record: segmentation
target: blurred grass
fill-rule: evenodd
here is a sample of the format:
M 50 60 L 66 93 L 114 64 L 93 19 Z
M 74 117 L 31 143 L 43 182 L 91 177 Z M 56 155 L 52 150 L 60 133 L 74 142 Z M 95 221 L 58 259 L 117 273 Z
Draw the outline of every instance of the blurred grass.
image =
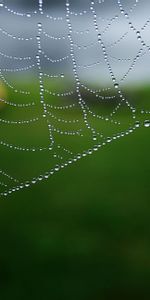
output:
M 0 218 L 0 299 L 40 299 L 67 299 L 71 300 L 84 299 L 150 299 L 150 219 L 150 206 L 149 197 L 150 193 L 149 178 L 150 169 L 149 158 L 150 143 L 149 138 L 149 130 L 141 126 L 135 133 L 115 141 L 91 156 L 85 158 L 52 176 L 49 180 L 38 184 L 29 189 L 15 193 L 1 201 Z M 142 104 L 146 103 L 149 98 L 149 89 L 143 88 L 143 93 L 131 91 L 137 101 L 142 98 Z M 18 163 L 18 152 L 14 161 L 8 161 L 12 169 Z

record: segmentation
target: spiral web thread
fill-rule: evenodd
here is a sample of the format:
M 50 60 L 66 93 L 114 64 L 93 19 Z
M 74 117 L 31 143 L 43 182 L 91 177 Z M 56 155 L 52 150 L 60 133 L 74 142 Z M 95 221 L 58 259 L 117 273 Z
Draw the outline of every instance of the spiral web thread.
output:
M 19 18 L 35 24 L 35 36 L 27 37 L 21 34 L 15 35 L 4 28 L 0 27 L 0 35 L 18 44 L 18 50 L 21 42 L 25 50 L 28 43 L 34 44 L 34 55 L 19 56 L 11 54 L 0 49 L 1 60 L 6 67 L 0 67 L 0 79 L 10 92 L 8 97 L 0 97 L 0 104 L 4 104 L 9 111 L 10 119 L 5 118 L 5 111 L 0 111 L 0 124 L 1 128 L 0 145 L 2 152 L 11 162 L 10 153 L 19 159 L 18 164 L 15 168 L 15 176 L 6 171 L 4 167 L 5 163 L 1 163 L 0 180 L 1 196 L 6 196 L 11 193 L 32 185 L 42 180 L 47 179 L 56 172 L 86 156 L 91 154 L 115 140 L 132 133 L 142 124 L 146 127 L 150 127 L 150 122 L 148 118 L 149 110 L 137 107 L 124 94 L 122 85 L 134 70 L 139 60 L 149 53 L 150 47 L 144 39 L 143 34 L 149 25 L 150 19 L 146 20 L 141 28 L 136 28 L 130 18 L 141 1 L 134 1 L 131 7 L 126 8 L 121 0 L 113 0 L 117 13 L 110 18 L 103 18 L 99 13 L 106 1 L 88 1 L 88 9 L 78 12 L 72 11 L 70 0 L 66 0 L 64 16 L 57 17 L 47 14 L 46 9 L 43 9 L 43 0 L 38 0 L 38 9 L 29 14 L 16 11 L 3 3 L 0 3 L 1 12 L 5 12 L 13 18 Z M 118 57 L 113 54 L 113 49 L 119 47 L 127 37 L 130 31 L 132 32 L 139 46 L 139 50 L 134 57 Z M 94 70 L 102 70 L 110 80 L 108 86 L 100 83 L 100 88 L 91 87 L 88 80 L 84 80 L 84 74 L 89 74 Z M 118 22 L 119 18 L 124 18 L 129 29 L 112 42 L 107 42 L 105 37 L 115 22 Z M 43 45 L 47 39 L 51 44 L 64 42 L 67 46 L 67 53 L 60 58 L 54 58 L 49 55 L 49 49 L 45 50 Z M 12 83 L 12 79 L 16 80 L 14 74 L 27 74 L 30 81 L 29 90 Z M 97 49 L 98 61 L 82 64 L 82 55 L 93 48 Z M 127 68 L 120 80 L 116 76 L 112 66 L 114 61 L 118 64 L 126 63 Z M 76 19 L 82 19 L 89 15 L 90 28 L 76 29 Z M 90 31 L 91 27 L 95 35 L 95 40 L 87 44 L 79 43 L 78 39 L 89 36 Z M 54 70 L 53 66 L 60 65 L 62 69 L 68 64 L 71 71 L 66 71 L 55 74 L 49 74 Z M 16 141 L 15 133 L 18 129 L 21 134 L 21 145 L 8 141 L 3 134 Z M 49 31 L 56 23 L 60 29 L 60 34 L 56 36 Z M 37 167 L 37 160 L 41 161 L 44 156 L 43 173 Z M 19 116 L 25 113 L 25 118 L 13 119 L 14 114 L 19 111 Z M 26 170 L 24 161 L 30 157 L 29 169 Z M 31 83 L 30 74 L 33 70 L 36 80 Z M 48 30 L 42 25 L 45 18 L 48 22 Z M 121 121 L 124 113 L 128 116 L 127 122 Z M 33 146 L 23 145 L 25 135 L 25 143 L 29 137 L 29 143 Z M 43 141 L 38 135 L 42 127 Z M 65 34 L 61 32 L 62 23 L 65 27 Z M 53 90 L 51 82 L 55 83 L 57 90 Z M 109 113 L 103 108 L 108 105 Z M 30 161 L 34 161 L 32 166 L 30 168 Z M 48 64 L 48 69 L 43 63 Z M 15 101 L 17 96 L 20 101 Z M 97 81 L 101 81 L 101 75 Z M 26 175 L 24 179 L 24 167 Z M 77 58 L 81 56 L 80 62 Z M 105 69 L 101 68 L 103 63 Z M 60 92 L 58 90 L 60 84 Z M 71 91 L 68 87 L 72 87 Z

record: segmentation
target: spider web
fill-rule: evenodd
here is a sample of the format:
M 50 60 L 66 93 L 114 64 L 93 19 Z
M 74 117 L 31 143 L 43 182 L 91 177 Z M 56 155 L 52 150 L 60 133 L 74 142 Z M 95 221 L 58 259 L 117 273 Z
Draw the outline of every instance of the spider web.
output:
M 133 23 L 133 16 L 140 3 L 143 8 L 146 1 L 130 1 L 130 6 L 119 0 L 112 1 L 112 9 L 106 17 L 102 10 L 109 1 L 89 1 L 82 11 L 73 10 L 74 4 L 70 1 L 65 2 L 63 16 L 49 15 L 43 0 L 38 0 L 36 9 L 32 12 L 19 12 L 4 3 L 0 3 L 1 12 L 8 15 L 10 22 L 4 22 L 0 26 L 1 43 L 0 54 L 0 74 L 1 86 L 7 88 L 7 92 L 0 96 L 0 148 L 1 154 L 0 181 L 1 197 L 7 195 L 48 178 L 56 172 L 86 156 L 91 154 L 115 140 L 132 133 L 139 128 L 142 123 L 146 128 L 150 126 L 148 105 L 144 110 L 141 103 L 136 103 L 124 93 L 124 84 L 134 76 L 137 65 L 149 54 L 150 48 L 144 34 L 150 23 L 150 18 L 144 21 L 140 28 Z M 131 56 L 120 57 L 121 50 L 131 38 L 137 49 L 130 49 Z M 17 20 L 17 33 L 13 33 L 14 19 Z M 55 52 L 61 53 L 61 57 L 53 57 Z M 35 33 L 28 37 L 29 32 Z M 115 38 L 112 32 L 117 32 Z M 13 162 L 17 160 L 17 165 Z

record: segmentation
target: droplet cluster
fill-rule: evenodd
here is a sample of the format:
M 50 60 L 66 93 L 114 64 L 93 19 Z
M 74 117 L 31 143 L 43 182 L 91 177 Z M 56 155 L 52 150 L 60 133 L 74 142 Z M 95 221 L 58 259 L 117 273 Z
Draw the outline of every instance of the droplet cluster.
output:
M 149 109 L 136 109 L 130 100 L 124 94 L 122 85 L 136 67 L 138 61 L 144 57 L 150 49 L 150 47 L 144 39 L 144 31 L 150 23 L 150 18 L 145 22 L 141 28 L 136 28 L 132 21 L 132 15 L 140 1 L 136 1 L 126 12 L 124 1 L 118 0 L 114 3 L 119 9 L 115 15 L 107 18 L 99 15 L 99 11 L 106 2 L 105 0 L 97 1 L 92 1 L 86 5 L 86 9 L 79 11 L 73 11 L 71 1 L 67 0 L 65 4 L 65 16 L 54 16 L 49 14 L 43 8 L 43 0 L 38 0 L 38 9 L 32 12 L 18 12 L 0 2 L 0 9 L 18 18 L 23 17 L 31 22 L 33 18 L 37 23 L 37 31 L 35 36 L 31 36 L 17 35 L 9 32 L 0 26 L 0 35 L 7 39 L 17 42 L 22 45 L 27 45 L 30 43 L 36 43 L 36 51 L 35 56 L 31 55 L 20 56 L 12 55 L 0 49 L 0 57 L 7 62 L 5 68 L 0 66 L 0 79 L 7 88 L 15 95 L 19 95 L 21 102 L 15 101 L 15 97 L 11 100 L 4 97 L 0 97 L 0 103 L 4 104 L 11 109 L 15 110 L 19 109 L 20 115 L 26 109 L 27 113 L 33 108 L 33 116 L 26 118 L 13 118 L 6 119 L 5 114 L 0 117 L 0 126 L 16 127 L 29 130 L 33 126 L 39 126 L 44 126 L 47 131 L 47 140 L 45 146 L 41 146 L 39 141 L 38 145 L 28 145 L 13 143 L 7 138 L 0 137 L 0 148 L 20 153 L 24 155 L 39 155 L 41 152 L 44 156 L 48 155 L 47 170 L 36 176 L 24 180 L 11 175 L 0 168 L 0 180 L 1 196 L 6 196 L 12 193 L 31 186 L 48 178 L 57 172 L 102 148 L 116 140 L 126 136 L 132 134 L 142 126 L 146 128 L 150 128 Z M 30 90 L 18 88 L 10 79 L 10 74 L 19 74 L 20 76 L 34 70 L 37 77 L 38 86 L 37 99 L 34 98 Z M 110 82 L 110 86 L 97 88 L 85 81 L 81 75 L 81 72 L 91 72 L 95 68 L 101 69 L 105 64 Z M 111 53 L 124 42 L 125 42 L 129 35 L 130 31 L 134 32 L 135 37 L 140 47 L 135 57 L 118 57 Z M 112 41 L 107 41 L 105 37 L 109 31 L 119 20 L 120 16 L 125 19 L 129 29 Z M 43 42 L 50 42 L 50 48 L 53 42 L 58 48 L 63 43 L 67 44 L 67 53 L 52 58 L 50 49 L 45 49 Z M 80 55 L 86 56 L 87 51 L 93 51 L 98 48 L 99 57 L 91 62 L 85 62 L 78 59 Z M 120 65 L 124 63 L 129 64 L 121 79 L 118 77 L 113 68 L 114 60 Z M 124 108 L 128 109 L 130 117 L 129 123 L 125 126 L 119 118 L 119 112 Z M 89 17 L 90 28 L 76 28 L 75 25 L 80 18 L 83 19 Z M 70 74 L 63 70 L 64 64 L 71 67 L 73 87 L 68 88 L 69 84 L 65 84 Z M 56 24 L 60 26 L 60 33 L 56 34 L 51 33 L 50 28 Z M 56 87 L 63 86 L 62 90 L 52 90 L 53 82 L 57 82 Z M 46 29 L 43 21 L 46 17 L 50 27 Z M 16 67 L 7 68 L 10 62 L 17 63 Z M 61 32 L 62 23 L 66 25 L 66 33 Z M 81 146 L 85 149 L 74 150 L 73 145 Z M 103 105 L 108 106 L 110 113 L 103 111 Z M 55 74 L 54 69 L 55 64 L 59 68 L 59 72 Z M 89 40 L 91 32 L 96 38 L 93 40 Z M 89 145 L 84 147 L 84 142 L 88 138 Z M 43 64 L 45 60 L 48 67 L 45 71 Z M 108 133 L 104 130 L 105 126 L 110 129 Z M 86 36 L 88 40 L 87 44 L 84 40 Z M 70 138 L 70 147 L 68 142 Z M 95 106 L 99 108 L 95 110 Z

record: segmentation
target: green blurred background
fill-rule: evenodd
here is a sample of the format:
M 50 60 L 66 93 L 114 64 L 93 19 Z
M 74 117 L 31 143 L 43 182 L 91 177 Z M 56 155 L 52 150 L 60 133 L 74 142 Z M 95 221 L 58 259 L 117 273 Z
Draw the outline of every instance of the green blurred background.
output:
M 136 132 L 117 140 L 90 156 L 82 159 L 78 162 L 55 174 L 48 180 L 37 184 L 28 189 L 14 193 L 6 198 L 0 198 L 0 299 L 23 299 L 27 300 L 34 299 L 67 299 L 72 300 L 81 299 L 86 300 L 117 299 L 150 299 L 150 293 L 150 194 L 149 175 L 150 171 L 149 154 L 150 147 L 149 130 L 142 125 Z M 131 93 L 145 104 L 149 98 L 149 88 L 143 87 L 134 91 L 130 88 Z M 18 164 L 18 153 L 11 163 L 11 170 Z M 5 106 L 1 111 L 1 115 L 9 116 L 9 110 Z M 4 149 L 1 155 L 4 161 Z

